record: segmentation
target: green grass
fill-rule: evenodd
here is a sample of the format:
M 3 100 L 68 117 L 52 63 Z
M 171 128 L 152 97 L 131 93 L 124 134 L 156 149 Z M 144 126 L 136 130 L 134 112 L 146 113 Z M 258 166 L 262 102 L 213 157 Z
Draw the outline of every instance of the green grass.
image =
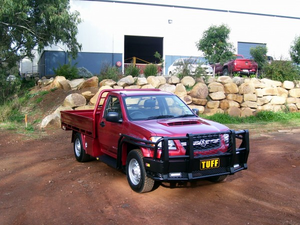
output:
M 201 117 L 221 123 L 226 124 L 230 124 L 261 123 L 277 122 L 284 123 L 290 123 L 295 122 L 294 120 L 300 122 L 300 114 L 299 112 L 293 113 L 277 112 L 267 111 L 260 111 L 262 112 L 258 112 L 255 116 L 243 117 L 234 117 L 230 116 L 227 114 L 215 114 L 211 116 L 210 116 L 201 115 Z
M 289 130 L 300 127 L 300 112 L 293 113 L 279 112 L 265 111 L 261 111 L 263 112 L 258 112 L 255 116 L 243 117 L 245 118 L 237 117 L 232 117 L 228 115 L 224 114 L 217 114 L 210 116 L 200 115 L 201 117 L 218 122 L 227 126 L 231 129 L 240 130 L 248 129 L 252 134 L 256 134 L 272 132 L 280 130 Z

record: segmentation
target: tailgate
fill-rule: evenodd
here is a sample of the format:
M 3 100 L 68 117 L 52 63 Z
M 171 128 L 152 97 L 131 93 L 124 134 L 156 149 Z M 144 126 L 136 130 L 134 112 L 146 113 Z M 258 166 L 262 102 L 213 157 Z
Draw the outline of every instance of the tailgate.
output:
M 93 136 L 93 110 L 72 110 L 68 111 L 61 111 L 61 125 L 62 129 L 67 130 L 73 130 L 78 131 L 89 136 Z
M 236 65 L 235 65 L 237 69 L 251 69 L 253 68 L 253 64 L 252 60 L 248 59 L 238 59 L 235 61 Z

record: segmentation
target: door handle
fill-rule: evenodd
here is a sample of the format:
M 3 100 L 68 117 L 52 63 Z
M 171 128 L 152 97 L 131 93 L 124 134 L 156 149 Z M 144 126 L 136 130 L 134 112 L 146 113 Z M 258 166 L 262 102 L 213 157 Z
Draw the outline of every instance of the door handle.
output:
M 101 127 L 104 127 L 105 125 L 104 121 L 103 120 L 100 124 Z

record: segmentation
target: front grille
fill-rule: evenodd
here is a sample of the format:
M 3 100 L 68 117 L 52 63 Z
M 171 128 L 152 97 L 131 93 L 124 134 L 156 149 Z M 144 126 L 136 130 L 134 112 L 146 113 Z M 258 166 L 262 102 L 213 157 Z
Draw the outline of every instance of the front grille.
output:
M 218 134 L 209 134 L 207 135 L 199 135 L 193 136 L 193 145 L 194 151 L 202 151 L 206 150 L 217 149 L 221 147 L 221 136 Z M 181 141 L 181 145 L 186 149 L 187 146 L 187 142 L 185 141 Z

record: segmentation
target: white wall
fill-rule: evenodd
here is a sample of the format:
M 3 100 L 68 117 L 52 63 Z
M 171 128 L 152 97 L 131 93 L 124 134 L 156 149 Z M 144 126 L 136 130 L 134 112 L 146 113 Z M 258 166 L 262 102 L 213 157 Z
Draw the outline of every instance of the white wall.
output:
M 243 42 L 266 43 L 268 48 L 268 54 L 276 58 L 289 58 L 289 48 L 296 35 L 300 35 L 300 19 L 292 19 L 244 14 L 218 12 L 177 8 L 127 4 L 109 2 L 71 0 L 72 9 L 80 12 L 83 21 L 79 26 L 78 41 L 82 43 L 84 52 L 103 52 L 124 53 L 124 35 L 164 37 L 164 55 L 186 55 L 201 56 L 202 54 L 197 49 L 195 43 L 202 37 L 202 33 L 212 25 L 216 25 L 227 24 L 231 31 L 229 41 L 233 43 L 237 50 L 237 42 Z M 300 17 L 299 8 L 300 4 L 296 0 L 276 1 L 263 1 L 253 0 L 246 3 L 235 0 L 220 1 L 214 0 L 203 0 L 199 1 L 191 0 L 149 0 L 144 2 L 151 3 L 188 6 L 215 9 L 256 13 L 273 14 L 287 16 Z M 170 18 L 174 22 L 171 24 L 167 23 Z

